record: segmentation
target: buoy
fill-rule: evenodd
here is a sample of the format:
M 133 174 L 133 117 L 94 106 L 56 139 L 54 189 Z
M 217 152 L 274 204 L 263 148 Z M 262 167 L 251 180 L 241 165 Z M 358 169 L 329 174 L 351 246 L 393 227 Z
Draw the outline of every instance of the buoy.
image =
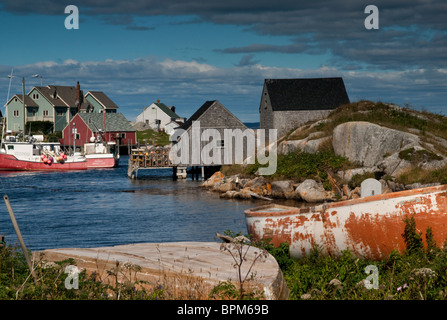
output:
M 47 164 L 51 164 L 51 161 L 49 160 L 48 159 Z

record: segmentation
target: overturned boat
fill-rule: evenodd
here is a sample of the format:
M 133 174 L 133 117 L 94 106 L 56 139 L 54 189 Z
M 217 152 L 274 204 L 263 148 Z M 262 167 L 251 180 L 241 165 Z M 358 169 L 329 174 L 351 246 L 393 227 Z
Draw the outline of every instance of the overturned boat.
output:
M 300 258 L 307 254 L 315 247 L 320 248 L 325 255 L 339 256 L 343 250 L 349 250 L 359 257 L 376 260 L 385 259 L 394 249 L 402 253 L 405 249 L 405 243 L 402 236 L 405 226 L 404 217 L 414 217 L 418 232 L 422 232 L 425 246 L 425 232 L 428 227 L 432 228 L 435 241 L 439 244 L 443 244 L 447 235 L 447 185 L 441 185 L 390 193 L 373 195 L 351 200 L 322 204 L 305 208 L 297 208 L 272 204 L 246 210 L 245 215 L 248 232 L 256 239 L 271 239 L 273 245 L 278 246 L 284 242 L 289 243 L 291 257 Z

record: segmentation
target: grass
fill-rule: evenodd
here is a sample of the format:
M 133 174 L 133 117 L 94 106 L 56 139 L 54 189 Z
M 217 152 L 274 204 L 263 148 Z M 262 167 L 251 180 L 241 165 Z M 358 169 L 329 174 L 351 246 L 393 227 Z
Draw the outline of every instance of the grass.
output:
M 436 183 L 447 184 L 447 166 L 440 167 L 442 168 L 431 170 L 426 170 L 419 167 L 414 167 L 407 170 L 400 175 L 396 180 L 397 181 L 405 185 L 409 184 L 418 183 L 425 184 Z
M 417 150 L 416 151 L 414 147 L 400 151 L 399 154 L 399 158 L 402 159 L 415 163 L 417 163 L 423 161 L 429 161 L 440 160 L 444 159 L 442 157 L 424 149 L 422 150 Z
M 290 291 L 290 299 L 339 300 L 447 300 L 447 241 L 441 246 L 434 241 L 432 229 L 428 227 L 424 234 L 418 231 L 413 215 L 404 218 L 405 227 L 401 234 L 407 247 L 403 253 L 393 251 L 385 260 L 373 261 L 357 257 L 348 250 L 343 251 L 341 256 L 333 257 L 322 254 L 321 248 L 316 247 L 306 256 L 297 260 L 290 258 L 288 244 L 284 243 L 275 248 L 268 240 L 258 241 L 254 245 L 267 251 L 275 257 L 282 271 Z M 128 264 L 117 264 L 107 272 L 107 276 L 118 279 L 120 276 L 121 281 L 107 282 L 102 279 L 103 275 L 96 273 L 88 274 L 84 271 L 79 274 L 79 290 L 68 290 L 64 287 L 67 276 L 64 271 L 66 266 L 76 264 L 70 259 L 52 264 L 38 264 L 35 269 L 40 283 L 34 284 L 22 253 L 14 247 L 4 246 L 0 248 L 0 300 L 123 300 L 198 299 L 197 291 L 202 294 L 200 298 L 215 299 L 259 299 L 260 295 L 247 293 L 242 297 L 237 282 L 224 281 L 215 286 L 207 297 L 200 289 L 202 285 L 193 274 L 184 282 L 176 282 L 171 289 L 162 278 L 160 282 L 148 287 L 143 281 L 138 281 L 136 274 L 139 266 Z M 187 294 L 178 296 L 173 294 L 177 287 L 186 288 Z M 377 280 L 369 277 L 374 273 L 365 272 L 372 268 L 376 270 Z M 372 280 L 368 283 L 378 285 L 368 289 L 365 285 L 365 280 Z
M 331 121 L 326 122 L 319 125 L 312 130 L 317 131 L 325 131 L 331 133 L 336 126 L 342 123 L 353 121 L 365 121 L 388 127 L 394 129 L 408 132 L 410 128 L 419 130 L 423 136 L 429 132 L 439 137 L 447 139 L 447 117 L 423 111 L 418 111 L 408 108 L 397 108 L 382 102 L 360 101 L 354 103 L 348 104 L 340 107 L 333 111 L 328 117 Z
M 331 189 L 328 173 L 355 167 L 347 158 L 335 155 L 332 150 L 323 148 L 318 152 L 313 154 L 300 151 L 291 152 L 287 154 L 279 154 L 277 157 L 277 170 L 273 175 L 265 177 L 271 180 L 286 180 L 291 179 L 298 182 L 302 182 L 306 179 L 313 179 L 322 182 L 327 191 Z M 261 165 L 257 163 L 244 166 L 240 165 L 225 166 L 221 168 L 221 172 L 226 176 L 239 174 L 243 177 L 253 177 Z
M 291 130 L 288 140 L 303 139 L 314 133 L 319 133 L 318 137 L 331 136 L 334 128 L 340 124 L 351 121 L 364 121 L 373 123 L 393 129 L 412 133 L 417 130 L 422 146 L 427 150 L 417 150 L 413 148 L 402 150 L 399 154 L 400 159 L 409 161 L 413 164 L 406 172 L 395 178 L 395 182 L 406 185 L 418 182 L 422 184 L 435 183 L 447 183 L 447 166 L 433 170 L 425 170 L 415 164 L 425 161 L 429 162 L 443 159 L 437 153 L 447 155 L 447 148 L 435 138 L 447 139 L 447 117 L 423 111 L 418 111 L 408 108 L 402 108 L 380 102 L 360 101 L 339 107 L 330 113 L 327 118 L 328 121 L 323 121 L 313 126 L 310 124 L 302 126 L 299 130 Z M 350 162 L 345 158 L 335 155 L 332 146 L 332 141 L 328 140 L 326 144 L 322 146 L 317 154 L 309 154 L 299 151 L 290 153 L 286 155 L 278 155 L 277 172 L 268 178 L 272 180 L 289 179 L 299 182 L 309 178 L 321 181 L 328 188 L 327 172 L 332 171 L 352 169 L 359 166 Z M 226 175 L 240 174 L 245 177 L 253 177 L 260 165 L 258 163 L 245 166 L 238 165 L 222 167 L 222 172 Z M 359 186 L 362 179 L 373 177 L 373 173 L 358 177 L 349 183 L 351 188 Z
M 162 146 L 168 145 L 172 142 L 169 139 L 169 135 L 162 131 L 158 132 L 154 130 L 150 129 L 143 131 L 137 131 L 137 141 L 141 144 L 148 144 Z
M 349 250 L 343 251 L 340 257 L 332 257 L 323 255 L 320 248 L 316 247 L 304 258 L 297 260 L 287 259 L 287 244 L 274 250 L 280 249 L 278 262 L 282 261 L 280 265 L 287 283 L 290 290 L 290 299 L 338 300 L 447 300 L 447 242 L 441 247 L 434 242 L 431 227 L 427 228 L 425 235 L 418 232 L 413 217 L 405 217 L 405 226 L 402 236 L 406 244 L 405 252 L 392 251 L 388 258 L 380 261 L 371 261 L 354 256 Z M 365 271 L 368 266 L 374 266 L 378 273 L 378 283 L 377 289 L 365 287 L 364 282 L 369 276 Z M 425 237 L 426 245 L 421 241 Z

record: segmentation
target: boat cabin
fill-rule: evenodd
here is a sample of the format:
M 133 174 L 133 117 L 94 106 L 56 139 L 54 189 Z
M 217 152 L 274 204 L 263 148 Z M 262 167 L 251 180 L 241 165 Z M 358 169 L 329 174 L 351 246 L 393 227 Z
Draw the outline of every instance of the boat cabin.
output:
M 3 148 L 2 152 L 12 155 L 22 159 L 28 158 L 32 158 L 34 156 L 40 156 L 44 152 L 51 152 L 57 154 L 59 154 L 61 151 L 60 143 L 44 142 L 46 143 L 37 143 L 21 142 L 3 141 Z
M 85 155 L 96 154 L 104 154 L 109 153 L 114 154 L 114 155 L 118 153 L 117 145 L 116 142 L 110 141 L 106 143 L 104 143 L 100 141 L 101 142 L 95 142 L 85 143 L 84 146 L 84 153 Z

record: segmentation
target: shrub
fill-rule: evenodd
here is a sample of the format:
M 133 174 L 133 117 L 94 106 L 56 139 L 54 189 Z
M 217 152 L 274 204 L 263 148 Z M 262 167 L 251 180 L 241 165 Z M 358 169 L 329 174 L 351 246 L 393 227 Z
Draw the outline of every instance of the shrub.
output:
M 416 225 L 415 221 L 414 216 L 409 217 L 407 215 L 404 219 L 405 226 L 404 231 L 402 235 L 402 238 L 403 236 L 406 247 L 406 252 L 409 254 L 419 254 L 423 252 L 422 233 L 418 233 L 416 230 Z

